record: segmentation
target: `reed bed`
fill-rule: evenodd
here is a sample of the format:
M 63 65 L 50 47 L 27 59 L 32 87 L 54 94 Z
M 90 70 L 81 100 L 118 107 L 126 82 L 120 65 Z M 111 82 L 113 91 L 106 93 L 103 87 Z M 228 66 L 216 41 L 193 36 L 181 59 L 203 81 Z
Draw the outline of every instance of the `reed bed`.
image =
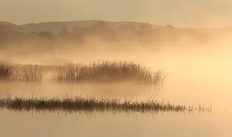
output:
M 45 76 L 45 74 L 44 67 L 40 65 L 14 65 L 4 62 L 0 62 L 0 79 L 8 80 L 13 81 L 28 81 L 26 82 L 33 81 L 42 81 Z
M 13 66 L 8 63 L 4 62 L 0 62 L 0 79 L 10 79 L 10 77 L 12 73 Z
M 204 111 L 210 112 L 212 109 L 212 107 L 198 106 L 199 107 L 180 105 L 176 105 L 168 103 L 159 103 L 158 101 L 154 100 L 150 100 L 142 102 L 135 102 L 124 100 L 126 101 L 121 101 L 118 99 L 114 99 L 94 98 L 86 97 L 86 98 L 78 96 L 74 97 L 65 96 L 61 98 L 55 98 L 51 99 L 43 98 L 29 98 L 15 97 L 13 98 L 9 96 L 7 97 L 0 98 L 0 108 L 5 108 L 10 110 L 21 111 L 29 111 L 33 110 L 38 111 L 54 111 L 77 112 L 83 111 L 94 112 L 103 112 L 107 111 L 122 112 L 159 112 L 166 111 L 166 112 L 170 111 L 174 112 L 195 111 L 201 111 L 206 112 Z
M 153 84 L 158 84 L 162 83 L 167 75 L 163 75 L 165 74 L 160 70 L 155 71 L 157 72 L 153 72 L 147 68 L 142 66 L 143 65 L 132 63 L 134 62 L 120 61 L 112 61 L 104 60 L 106 61 L 92 62 L 88 64 L 69 64 L 61 66 L 58 66 L 54 76 L 54 79 L 58 81 L 79 82 L 85 82 L 83 81 L 92 82 L 105 82 L 103 83 L 111 82 L 115 82 L 130 81 L 146 83 Z
M 45 76 L 45 75 L 44 71 L 43 66 L 37 65 L 22 65 L 24 66 L 20 65 L 22 66 L 14 66 L 13 69 L 11 76 L 11 80 L 14 81 L 27 81 L 25 82 L 33 81 L 35 82 L 42 81 Z

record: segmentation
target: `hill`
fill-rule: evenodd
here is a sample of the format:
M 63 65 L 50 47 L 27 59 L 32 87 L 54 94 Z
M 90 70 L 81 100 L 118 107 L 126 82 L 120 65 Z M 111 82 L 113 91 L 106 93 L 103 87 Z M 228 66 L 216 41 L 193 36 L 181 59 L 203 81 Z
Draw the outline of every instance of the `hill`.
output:
M 16 31 L 25 33 L 34 32 L 39 33 L 45 31 L 49 31 L 53 34 L 59 34 L 61 29 L 64 27 L 70 30 L 75 27 L 85 28 L 89 28 L 96 24 L 97 24 L 100 22 L 104 22 L 105 26 L 108 27 L 113 28 L 117 28 L 124 25 L 129 25 L 137 29 L 144 23 L 140 22 L 134 22 L 130 21 L 120 22 L 107 21 L 93 20 L 85 20 L 81 21 L 68 21 L 54 22 L 50 22 L 32 23 L 20 25 L 17 25 L 10 22 L 2 21 L 0 21 L 0 26 L 2 25 L 7 26 Z M 231 34 L 232 32 L 232 28 L 176 28 L 176 27 L 174 28 L 182 31 L 199 32 L 215 34 L 216 33 Z M 165 28 L 168 26 L 153 25 L 152 23 L 152 27 L 155 28 Z
M 89 28 L 98 23 L 103 21 L 93 20 L 85 21 L 73 21 L 55 22 L 48 22 L 36 23 L 32 23 L 18 26 L 25 32 L 36 32 L 49 31 L 53 33 L 54 34 L 58 34 L 60 31 L 62 27 L 64 27 L 70 30 L 75 27 L 85 28 Z M 136 29 L 140 28 L 138 27 L 143 23 L 135 22 L 116 22 L 104 21 L 106 27 L 117 28 L 123 25 L 130 25 L 134 27 Z M 151 25 L 156 28 L 161 26 L 158 25 Z

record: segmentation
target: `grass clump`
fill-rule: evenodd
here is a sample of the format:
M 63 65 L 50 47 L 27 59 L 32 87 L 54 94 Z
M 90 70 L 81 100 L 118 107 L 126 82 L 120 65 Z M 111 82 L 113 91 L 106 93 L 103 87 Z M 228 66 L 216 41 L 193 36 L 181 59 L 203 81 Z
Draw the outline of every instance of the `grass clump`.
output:
M 34 81 L 42 81 L 45 76 L 45 75 L 44 71 L 43 66 L 37 65 L 26 65 L 24 66 L 15 66 L 13 69 L 11 76 L 11 80 L 14 81 L 27 81 L 25 82 Z
M 146 83 L 153 84 L 158 84 L 162 83 L 166 76 L 163 72 L 159 70 L 155 72 L 153 72 L 145 67 L 139 64 L 136 64 L 132 62 L 122 61 L 103 61 L 99 62 L 92 62 L 88 64 L 70 64 L 62 66 L 58 66 L 57 70 L 54 76 L 56 76 L 54 78 L 58 81 L 80 82 L 84 81 L 91 82 L 116 82 L 129 81 Z
M 0 79 L 10 79 L 12 72 L 13 67 L 9 64 L 4 62 L 0 62 Z
M 211 112 L 212 108 L 209 108 L 202 106 L 195 107 L 191 106 L 179 105 L 175 105 L 168 103 L 159 103 L 158 101 L 154 100 L 147 101 L 143 102 L 121 101 L 119 99 L 115 99 L 93 98 L 84 98 L 79 96 L 73 97 L 65 96 L 62 98 L 55 98 L 51 99 L 41 98 L 40 99 L 36 98 L 23 98 L 17 97 L 13 98 L 9 96 L 10 97 L 0 98 L 0 108 L 5 108 L 10 110 L 23 111 L 29 111 L 33 110 L 40 111 L 60 111 L 73 112 L 86 111 L 90 112 L 95 111 L 102 112 L 106 111 L 129 112 L 148 112 L 171 111 L 175 112 L 192 111 L 206 111 Z

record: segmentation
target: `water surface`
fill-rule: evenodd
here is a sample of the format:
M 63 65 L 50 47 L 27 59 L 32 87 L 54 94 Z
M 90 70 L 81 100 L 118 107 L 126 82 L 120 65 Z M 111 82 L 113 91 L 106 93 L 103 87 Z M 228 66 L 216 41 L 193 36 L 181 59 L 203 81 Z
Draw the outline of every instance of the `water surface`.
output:
M 47 80 L 38 84 L 32 83 L 22 83 L 0 82 L 0 96 L 10 95 L 14 96 L 39 97 L 52 97 L 61 96 L 65 94 L 87 96 L 115 98 L 137 100 L 145 100 L 157 93 L 156 99 L 161 101 L 175 103 L 173 104 L 194 105 L 205 104 L 206 106 L 213 105 L 213 109 L 212 113 L 195 112 L 191 113 L 187 113 L 161 112 L 153 114 L 149 113 L 113 113 L 109 112 L 97 113 L 89 113 L 85 112 L 81 113 L 48 112 L 38 113 L 32 111 L 28 112 L 17 112 L 6 110 L 0 110 L 0 126 L 1 136 L 13 137 L 18 136 L 28 137 L 35 136 L 33 137 L 53 136 L 57 137 L 68 136 L 94 136 L 98 137 L 107 136 L 119 137 L 124 136 L 130 136 L 139 137 L 144 136 L 148 137 L 159 136 L 168 137 L 172 136 L 185 137 L 219 137 L 217 136 L 226 137 L 232 136 L 232 103 L 231 99 L 232 93 L 232 88 L 231 84 L 232 78 L 232 58 L 231 49 L 228 45 L 220 48 L 205 48 L 191 49 L 180 48 L 175 51 L 167 50 L 158 54 L 153 55 L 152 51 L 144 53 L 137 53 L 141 56 L 137 59 L 135 55 L 129 54 L 120 57 L 125 59 L 134 60 L 155 70 L 161 68 L 169 74 L 163 85 L 158 88 L 152 88 L 141 85 L 134 85 L 130 83 L 120 83 L 112 85 L 102 84 L 60 84 Z M 114 59 L 118 59 L 115 55 Z

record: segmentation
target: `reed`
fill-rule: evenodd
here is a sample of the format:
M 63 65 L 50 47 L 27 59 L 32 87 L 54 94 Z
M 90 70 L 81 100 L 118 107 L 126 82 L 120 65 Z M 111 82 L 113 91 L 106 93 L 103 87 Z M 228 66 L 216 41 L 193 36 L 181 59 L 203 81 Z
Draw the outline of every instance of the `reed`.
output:
M 12 73 L 13 66 L 8 63 L 4 62 L 0 62 L 0 79 L 9 79 Z
M 104 61 L 96 62 L 92 62 L 88 64 L 69 64 L 61 66 L 58 66 L 56 71 L 55 72 L 54 79 L 58 81 L 80 82 L 85 82 L 83 81 L 92 82 L 105 82 L 103 83 L 111 82 L 115 82 L 130 81 L 146 83 L 153 84 L 159 84 L 163 82 L 167 75 L 163 75 L 165 74 L 160 70 L 156 70 L 158 71 L 154 72 L 143 66 L 139 64 L 136 64 L 132 62 L 122 61 L 110 61 L 106 60 Z
M 24 81 L 28 82 L 30 81 L 34 81 L 39 82 L 37 81 L 42 81 L 45 76 L 45 72 L 44 71 L 43 66 L 37 65 L 17 65 L 19 66 L 14 66 L 13 69 L 11 76 L 11 80 L 14 81 Z
M 149 112 L 170 111 L 174 112 L 195 111 L 211 112 L 212 108 L 203 106 L 199 106 L 195 107 L 194 106 L 176 105 L 169 103 L 165 103 L 161 102 L 160 104 L 157 100 L 148 100 L 143 102 L 124 100 L 126 101 L 121 101 L 117 99 L 93 98 L 87 97 L 86 98 L 78 96 L 72 97 L 68 96 L 64 96 L 61 98 L 55 98 L 51 99 L 45 98 L 28 98 L 16 97 L 12 98 L 11 96 L 7 96 L 9 97 L 4 97 L 0 98 L 0 108 L 5 108 L 10 110 L 21 111 L 29 111 L 33 110 L 40 111 L 56 111 L 75 112 L 86 111 L 90 112 L 95 111 L 101 112 L 105 111 L 128 112 Z

